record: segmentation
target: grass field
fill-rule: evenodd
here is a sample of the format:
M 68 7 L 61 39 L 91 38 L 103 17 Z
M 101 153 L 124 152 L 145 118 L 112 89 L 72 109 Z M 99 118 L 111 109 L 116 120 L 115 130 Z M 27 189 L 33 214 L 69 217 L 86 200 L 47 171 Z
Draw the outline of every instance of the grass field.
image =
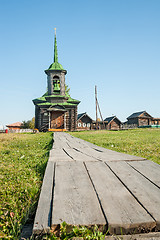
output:
M 52 133 L 41 133 L 37 134 L 0 134 L 0 202 L 0 239 L 19 239 L 18 237 L 20 233 L 22 225 L 35 213 L 35 209 L 38 199 L 40 188 L 42 181 L 46 165 L 48 158 L 49 151 L 52 145 Z
M 126 153 L 146 158 L 155 162 L 159 164 L 160 164 L 160 129 L 134 129 L 134 130 L 112 131 L 100 130 L 102 131 L 92 131 L 74 132 L 70 134 L 74 136 L 85 140 L 100 146 L 113 150 L 120 152 Z

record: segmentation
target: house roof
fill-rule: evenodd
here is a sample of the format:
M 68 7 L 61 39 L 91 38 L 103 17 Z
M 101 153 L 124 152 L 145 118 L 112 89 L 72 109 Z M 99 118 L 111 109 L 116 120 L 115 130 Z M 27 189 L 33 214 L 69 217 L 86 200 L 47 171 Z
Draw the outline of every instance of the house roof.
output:
M 87 116 L 89 118 L 93 121 L 91 117 L 90 118 L 86 112 L 83 113 L 81 113 L 77 115 L 77 120 L 80 120 L 83 116 Z
M 121 121 L 115 116 L 110 116 L 112 117 L 108 117 L 103 120 L 108 122 L 108 124 L 113 120 L 116 118 L 121 124 Z
M 15 123 L 14 123 L 6 125 L 8 127 L 21 127 L 22 123 L 21 122 L 17 122 Z
M 148 114 L 151 118 L 153 116 L 149 115 L 146 111 L 142 111 L 140 112 L 136 112 L 130 115 L 127 119 L 136 118 L 140 116 L 141 114 L 146 113 L 147 113 L 147 116 Z

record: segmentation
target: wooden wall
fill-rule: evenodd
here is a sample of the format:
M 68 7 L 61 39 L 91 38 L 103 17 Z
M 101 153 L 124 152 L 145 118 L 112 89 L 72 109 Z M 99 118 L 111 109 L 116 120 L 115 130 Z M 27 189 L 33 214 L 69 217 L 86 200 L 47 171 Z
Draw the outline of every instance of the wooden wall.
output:
M 87 123 L 83 121 L 82 122 L 83 118 L 81 121 L 81 119 L 77 121 L 77 130 L 90 130 L 91 128 L 91 123 L 87 122 Z
M 121 125 L 117 119 L 114 119 L 108 124 L 107 129 L 110 130 L 117 130 L 121 129 Z

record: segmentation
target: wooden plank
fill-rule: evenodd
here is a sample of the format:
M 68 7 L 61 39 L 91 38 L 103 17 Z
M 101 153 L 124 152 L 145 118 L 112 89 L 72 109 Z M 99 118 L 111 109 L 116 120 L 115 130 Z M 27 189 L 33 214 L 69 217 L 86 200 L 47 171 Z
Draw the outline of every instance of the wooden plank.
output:
M 160 206 L 160 189 L 153 184 L 142 175 L 125 162 L 107 162 L 107 163 L 115 173 L 121 180 L 144 207 L 153 217 L 156 221 L 156 229 L 160 231 L 160 210 L 159 212 Z
M 69 143 L 71 148 L 76 148 L 80 150 L 81 150 L 82 148 L 84 153 L 88 152 L 88 155 L 92 156 L 90 157 L 94 156 L 98 159 L 102 160 L 103 161 L 131 161 L 146 160 L 143 158 L 138 156 L 134 156 L 127 154 L 114 151 L 96 145 L 88 142 L 84 140 L 71 136 L 71 138 L 68 136 L 70 135 L 66 133 L 62 133 L 66 136 L 66 139 L 70 139 L 70 142 Z M 88 149 L 88 148 L 90 148 L 89 152 Z M 93 149 L 93 153 L 92 151 Z
M 94 225 L 92 224 L 102 225 L 102 226 L 106 224 L 106 222 L 100 207 L 97 197 L 87 173 L 83 163 L 81 162 L 60 162 L 56 164 L 55 179 L 55 184 L 53 204 L 52 219 L 52 227 L 55 228 L 64 221 L 68 224 L 73 225 Z
M 141 230 L 150 230 L 156 226 L 155 221 L 151 217 L 144 209 L 135 199 L 125 187 L 112 172 L 103 162 L 85 162 L 86 166 L 100 200 L 105 214 L 108 222 L 109 232 L 112 234 L 121 234 L 121 229 L 123 233 L 141 232 Z
M 54 134 L 54 138 L 53 149 L 59 149 L 64 147 L 69 148 L 70 148 L 70 145 L 68 145 L 65 137 L 65 133 L 61 132 L 55 132 Z
M 73 148 L 75 149 L 81 153 L 85 156 L 85 155 L 91 157 L 93 161 L 97 160 L 95 161 L 100 160 L 101 162 L 101 158 L 99 152 L 98 152 L 95 150 L 89 147 L 84 148 L 82 147 L 76 147 L 78 148 Z
M 89 147 L 87 148 L 81 148 L 77 147 L 77 151 L 78 150 L 84 154 L 93 158 L 94 159 L 102 161 L 127 161 L 125 160 L 131 161 L 144 160 L 143 158 L 126 154 L 113 151 L 108 149 L 104 149 L 102 148 L 101 150 Z
M 70 148 L 78 148 L 76 147 L 80 148 L 78 147 L 86 148 L 87 147 L 88 149 L 88 142 L 85 141 L 81 139 L 77 138 L 74 137 L 69 134 L 65 133 L 65 135 L 64 135 L 66 139 L 67 143 L 68 144 L 72 147 Z
M 123 235 L 113 236 L 107 236 L 103 239 L 106 240 L 159 240 L 160 238 L 160 232 L 152 232 L 150 233 L 135 234 L 129 235 L 125 235 L 121 236 Z M 82 240 L 80 239 L 73 239 L 76 240 Z
M 67 153 L 70 157 L 71 156 L 72 159 L 74 159 L 74 161 L 98 161 L 96 159 L 91 156 L 84 154 L 81 152 L 77 151 L 74 149 L 65 149 L 64 147 L 64 149 Z
M 53 162 L 64 161 L 75 161 L 70 157 L 68 156 L 66 152 L 62 149 L 52 149 L 50 152 L 49 161 L 55 161 Z
M 44 177 L 42 186 L 39 200 L 35 218 L 34 222 L 33 231 L 34 234 L 39 234 L 43 232 L 47 232 L 50 230 L 51 216 L 51 210 L 52 192 L 53 185 L 54 171 L 54 162 L 49 161 L 47 165 Z
M 107 149 L 105 150 L 104 151 L 104 152 L 100 154 L 102 160 L 105 161 L 141 161 L 146 159 L 137 156 L 133 156 L 131 155 L 118 152 L 113 151 L 108 149 Z
M 154 183 L 159 187 L 160 187 L 160 165 L 148 160 L 144 161 L 140 161 L 130 162 L 128 164 L 130 165 L 140 172 Z

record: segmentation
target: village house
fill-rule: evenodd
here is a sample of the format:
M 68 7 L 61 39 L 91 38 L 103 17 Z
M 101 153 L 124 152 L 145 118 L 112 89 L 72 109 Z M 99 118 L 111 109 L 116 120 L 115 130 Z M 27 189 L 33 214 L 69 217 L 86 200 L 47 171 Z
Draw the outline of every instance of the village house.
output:
M 97 119 L 97 122 L 94 120 L 85 112 L 86 113 L 82 113 L 78 114 L 77 119 L 77 130 L 96 130 L 107 129 L 107 126 L 108 122 L 106 121 L 100 121 L 100 119 Z
M 14 131 L 20 131 L 21 128 L 23 124 L 21 122 L 17 122 L 15 123 L 14 123 L 6 125 L 6 128 L 7 126 L 9 130 Z
M 128 120 L 125 124 L 129 125 L 133 125 L 135 127 L 142 127 L 147 126 L 158 125 L 156 126 L 160 125 L 160 118 L 155 118 L 153 117 L 145 111 L 140 111 L 142 112 L 136 112 L 130 115 L 127 119 Z
M 78 114 L 77 119 L 77 130 L 91 130 L 92 126 L 92 122 L 93 122 L 92 118 L 88 116 L 89 115 L 85 112 L 86 113 L 82 113 Z
M 58 61 L 57 43 L 56 38 L 56 33 L 55 31 L 54 48 L 54 61 L 45 72 L 47 76 L 48 87 L 48 91 L 41 97 L 33 100 L 35 107 L 35 127 L 40 131 L 63 131 L 67 130 L 68 131 L 72 131 L 76 130 L 77 126 L 77 107 L 80 101 L 74 99 L 66 92 L 65 76 L 67 72 Z
M 127 120 L 127 124 L 134 124 L 138 126 L 138 127 L 141 126 L 151 125 L 152 121 L 152 116 L 145 111 L 140 111 L 142 112 L 136 112 L 132 114 L 128 117 L 127 118 L 128 122 Z
M 156 125 L 160 126 L 160 118 L 154 118 L 153 116 L 152 121 L 152 125 Z
M 121 128 L 122 123 L 116 116 L 113 116 L 105 118 L 105 120 L 103 120 L 108 122 L 107 126 L 107 130 L 120 130 Z
M 107 126 L 108 122 L 107 121 L 103 121 L 98 118 L 96 123 L 95 119 L 94 121 L 93 119 L 92 125 L 92 129 L 99 130 L 103 130 L 107 129 Z

